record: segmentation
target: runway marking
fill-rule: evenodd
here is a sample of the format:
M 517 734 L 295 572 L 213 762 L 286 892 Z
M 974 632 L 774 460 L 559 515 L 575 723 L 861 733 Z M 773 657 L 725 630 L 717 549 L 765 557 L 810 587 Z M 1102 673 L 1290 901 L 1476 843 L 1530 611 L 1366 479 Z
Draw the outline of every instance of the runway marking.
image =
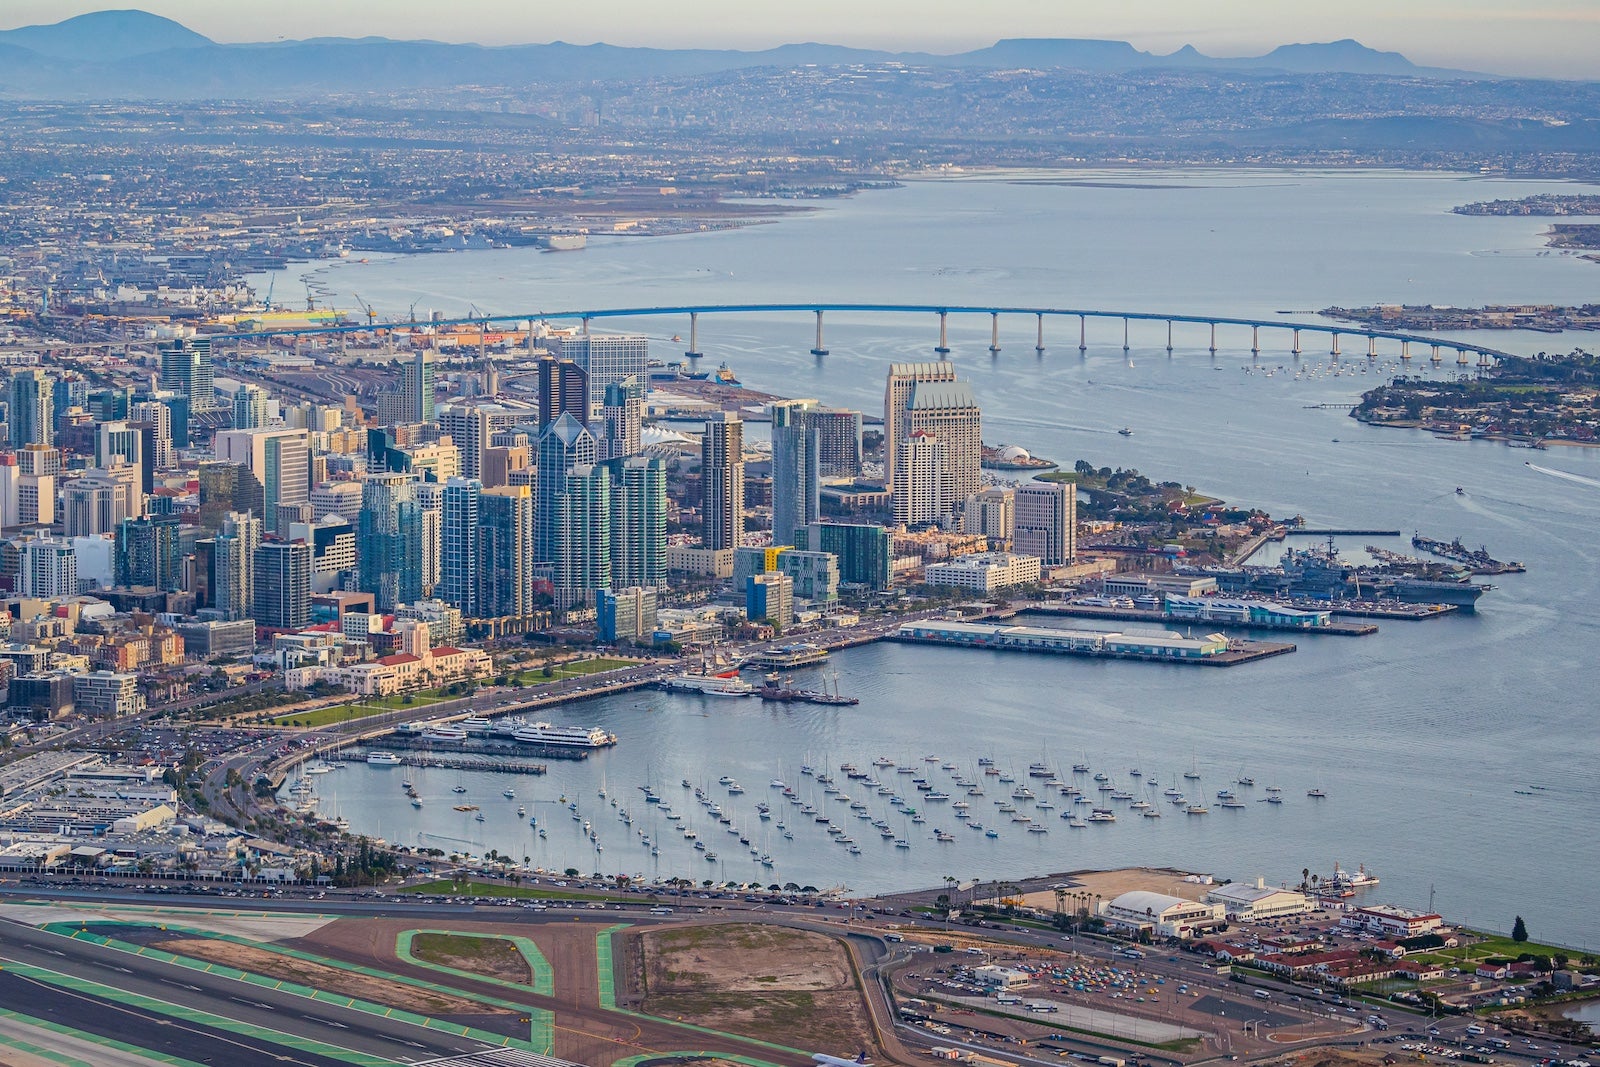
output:
M 391 1060 L 208 1013 L 194 1008 L 173 1004 L 130 991 L 117 989 L 74 976 L 11 960 L 7 965 L 11 972 L 37 984 L 53 986 L 66 995 L 100 1008 L 107 1007 L 128 1015 L 139 1016 L 141 1010 L 163 1016 L 158 1022 L 181 1029 L 203 1039 L 218 1041 L 258 1055 L 261 1049 L 224 1036 L 228 1032 L 244 1033 L 270 1044 L 343 1060 L 366 1067 L 385 1067 Z M 184 1022 L 203 1025 L 223 1033 L 207 1033 Z M 284 1055 L 284 1061 L 313 1066 L 308 1061 Z
M 177 1067 L 202 1067 L 193 1061 L 142 1048 L 111 1038 L 79 1030 L 51 1021 L 30 1016 L 6 1009 L 0 1009 L 0 1017 L 16 1021 L 26 1026 L 127 1053 Z M 95 1067 L 92 1064 L 54 1049 L 43 1048 L 21 1039 L 0 1036 L 0 1043 L 27 1053 L 74 1067 Z

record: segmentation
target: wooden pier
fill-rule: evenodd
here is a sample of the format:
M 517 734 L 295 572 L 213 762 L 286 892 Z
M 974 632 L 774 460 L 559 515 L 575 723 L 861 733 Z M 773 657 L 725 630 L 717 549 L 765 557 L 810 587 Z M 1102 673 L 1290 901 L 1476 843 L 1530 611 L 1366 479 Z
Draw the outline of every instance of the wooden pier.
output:
M 529 775 L 544 775 L 548 767 L 542 763 L 485 755 L 416 750 L 402 756 L 403 765 L 409 767 L 483 771 Z M 366 751 L 352 751 L 341 758 L 344 762 L 365 763 Z M 373 751 L 386 751 L 387 749 L 374 746 Z

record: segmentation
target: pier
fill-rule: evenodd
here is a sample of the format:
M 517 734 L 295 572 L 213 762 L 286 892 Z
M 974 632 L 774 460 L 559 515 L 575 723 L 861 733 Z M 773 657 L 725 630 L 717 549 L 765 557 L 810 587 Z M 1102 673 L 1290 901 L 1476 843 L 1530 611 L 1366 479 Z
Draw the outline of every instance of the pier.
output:
M 1161 610 L 1153 610 L 1065 604 L 1040 604 L 1023 607 L 1025 612 L 1059 616 L 1090 618 L 1119 621 L 1130 621 L 1168 625 L 1199 625 L 1224 631 L 1257 630 L 1289 631 L 1311 635 L 1356 636 L 1367 636 L 1378 632 L 1378 626 L 1371 623 L 1335 622 L 1314 626 L 1303 626 L 1267 621 L 1240 623 L 1214 619 L 1197 620 L 1173 615 Z
M 1199 666 L 1232 666 L 1297 651 L 1293 643 L 1225 639 L 1220 633 L 1192 639 L 1170 631 L 1124 633 L 932 620 L 904 625 L 890 637 L 900 642 L 943 645 L 997 651 L 1011 651 L 1110 659 L 1124 659 Z
M 545 764 L 513 759 L 497 758 L 487 755 L 474 755 L 458 753 L 443 753 L 432 751 L 414 751 L 402 757 L 403 765 L 410 767 L 467 770 L 529 775 L 543 775 L 548 771 Z M 337 758 L 343 762 L 364 763 L 368 751 L 358 750 Z M 387 751 L 390 746 L 373 744 L 372 751 Z

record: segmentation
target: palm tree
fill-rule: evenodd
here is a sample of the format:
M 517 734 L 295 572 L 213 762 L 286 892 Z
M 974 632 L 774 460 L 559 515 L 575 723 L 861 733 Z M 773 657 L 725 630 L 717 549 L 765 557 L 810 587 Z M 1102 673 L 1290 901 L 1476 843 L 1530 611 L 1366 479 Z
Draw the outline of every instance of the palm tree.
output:
M 1302 874 L 1302 883 L 1301 887 L 1304 891 L 1309 885 L 1309 880 L 1310 872 L 1308 867 L 1303 869 Z

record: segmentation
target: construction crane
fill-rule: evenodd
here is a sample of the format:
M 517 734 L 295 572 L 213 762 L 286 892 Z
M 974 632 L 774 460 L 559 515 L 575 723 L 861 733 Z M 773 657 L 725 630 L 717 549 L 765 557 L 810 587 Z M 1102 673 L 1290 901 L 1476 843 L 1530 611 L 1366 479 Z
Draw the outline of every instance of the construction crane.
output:
M 373 307 L 362 299 L 358 293 L 353 293 L 354 298 L 359 306 L 364 310 L 368 321 L 368 325 L 371 326 L 375 323 L 376 313 Z

